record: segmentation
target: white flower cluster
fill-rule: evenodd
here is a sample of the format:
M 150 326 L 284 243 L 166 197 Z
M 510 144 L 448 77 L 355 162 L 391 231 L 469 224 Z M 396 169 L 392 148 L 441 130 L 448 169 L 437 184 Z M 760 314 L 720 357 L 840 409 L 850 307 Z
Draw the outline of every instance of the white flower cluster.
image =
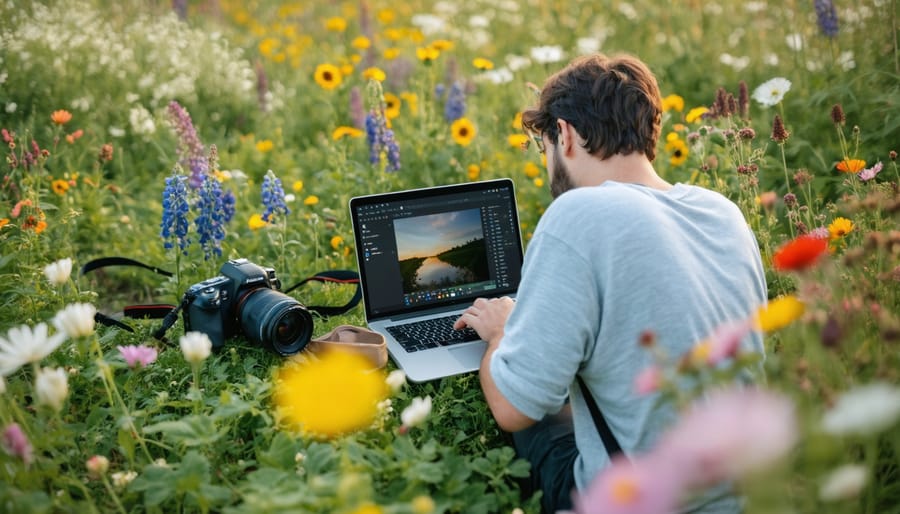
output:
M 83 111 L 127 105 L 131 133 L 141 136 L 154 133 L 166 105 L 173 99 L 190 104 L 202 99 L 219 105 L 243 108 L 256 103 L 256 75 L 252 65 L 243 54 L 242 49 L 234 47 L 218 33 L 209 33 L 181 22 L 174 13 L 125 17 L 108 16 L 90 3 L 74 0 L 53 3 L 49 6 L 35 3 L 31 9 L 15 9 L 7 11 L 11 18 L 0 29 L 0 47 L 4 48 L 6 56 L 0 63 L 0 76 L 6 77 L 10 90 L 44 97 L 58 102 L 59 107 Z M 104 88 L 100 96 L 89 94 L 99 83 Z M 29 80 L 28 85 L 15 83 L 16 77 Z M 14 93 L 8 103 L 18 100 Z M 67 88 L 59 89 L 59 83 L 65 83 Z

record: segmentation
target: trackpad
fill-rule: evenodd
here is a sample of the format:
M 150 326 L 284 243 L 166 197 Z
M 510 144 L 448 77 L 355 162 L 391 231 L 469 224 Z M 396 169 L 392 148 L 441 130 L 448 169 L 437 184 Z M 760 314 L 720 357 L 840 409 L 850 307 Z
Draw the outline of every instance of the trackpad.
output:
M 482 358 L 486 349 L 486 344 L 476 344 L 462 347 L 449 349 L 452 356 L 464 367 L 470 370 L 479 369 Z

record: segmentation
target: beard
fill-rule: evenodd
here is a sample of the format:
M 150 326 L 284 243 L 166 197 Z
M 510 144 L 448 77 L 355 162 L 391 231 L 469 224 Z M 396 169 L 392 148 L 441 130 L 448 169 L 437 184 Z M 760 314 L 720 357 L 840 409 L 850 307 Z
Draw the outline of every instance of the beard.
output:
M 553 153 L 553 169 L 551 174 L 550 187 L 551 195 L 554 199 L 569 190 L 576 188 L 572 180 L 568 170 L 559 155 L 559 150 L 557 147 Z

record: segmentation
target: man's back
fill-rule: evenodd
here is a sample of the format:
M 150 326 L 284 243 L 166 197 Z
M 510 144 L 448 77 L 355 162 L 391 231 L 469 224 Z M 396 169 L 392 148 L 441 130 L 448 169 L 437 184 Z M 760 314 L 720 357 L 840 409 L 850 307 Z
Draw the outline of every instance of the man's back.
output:
M 674 415 L 669 406 L 658 406 L 656 398 L 636 396 L 633 386 L 635 375 L 652 362 L 649 353 L 637 343 L 642 333 L 650 330 L 670 355 L 681 355 L 724 322 L 744 319 L 766 300 L 765 280 L 756 242 L 737 207 L 718 193 L 680 184 L 667 191 L 631 184 L 607 182 L 601 186 L 576 188 L 557 198 L 542 218 L 528 249 L 518 303 L 507 323 L 504 342 L 493 356 L 491 369 L 500 391 L 522 412 L 538 420 L 546 412 L 556 412 L 571 392 L 577 445 L 581 455 L 576 462 L 575 479 L 580 490 L 609 460 L 577 388 L 570 388 L 575 372 L 583 375 L 625 453 L 649 449 Z M 760 337 L 756 336 L 747 343 L 762 352 Z

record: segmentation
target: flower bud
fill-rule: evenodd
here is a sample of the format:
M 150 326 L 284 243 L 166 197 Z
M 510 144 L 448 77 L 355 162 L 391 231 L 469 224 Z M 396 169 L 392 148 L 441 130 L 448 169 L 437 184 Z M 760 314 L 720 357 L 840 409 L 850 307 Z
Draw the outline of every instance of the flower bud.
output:
M 56 369 L 43 368 L 38 373 L 35 380 L 35 391 L 37 399 L 37 403 L 50 406 L 55 412 L 60 410 L 69 392 L 68 387 L 67 374 L 63 368 L 54 368 Z
M 99 479 L 104 475 L 105 475 L 109 468 L 109 461 L 105 456 L 99 455 L 95 455 L 86 460 L 86 467 L 90 478 L 95 480 Z
M 199 363 L 205 360 L 210 355 L 212 347 L 211 339 L 204 333 L 195 331 L 191 331 L 182 336 L 179 341 L 182 352 L 186 361 L 193 364 Z

